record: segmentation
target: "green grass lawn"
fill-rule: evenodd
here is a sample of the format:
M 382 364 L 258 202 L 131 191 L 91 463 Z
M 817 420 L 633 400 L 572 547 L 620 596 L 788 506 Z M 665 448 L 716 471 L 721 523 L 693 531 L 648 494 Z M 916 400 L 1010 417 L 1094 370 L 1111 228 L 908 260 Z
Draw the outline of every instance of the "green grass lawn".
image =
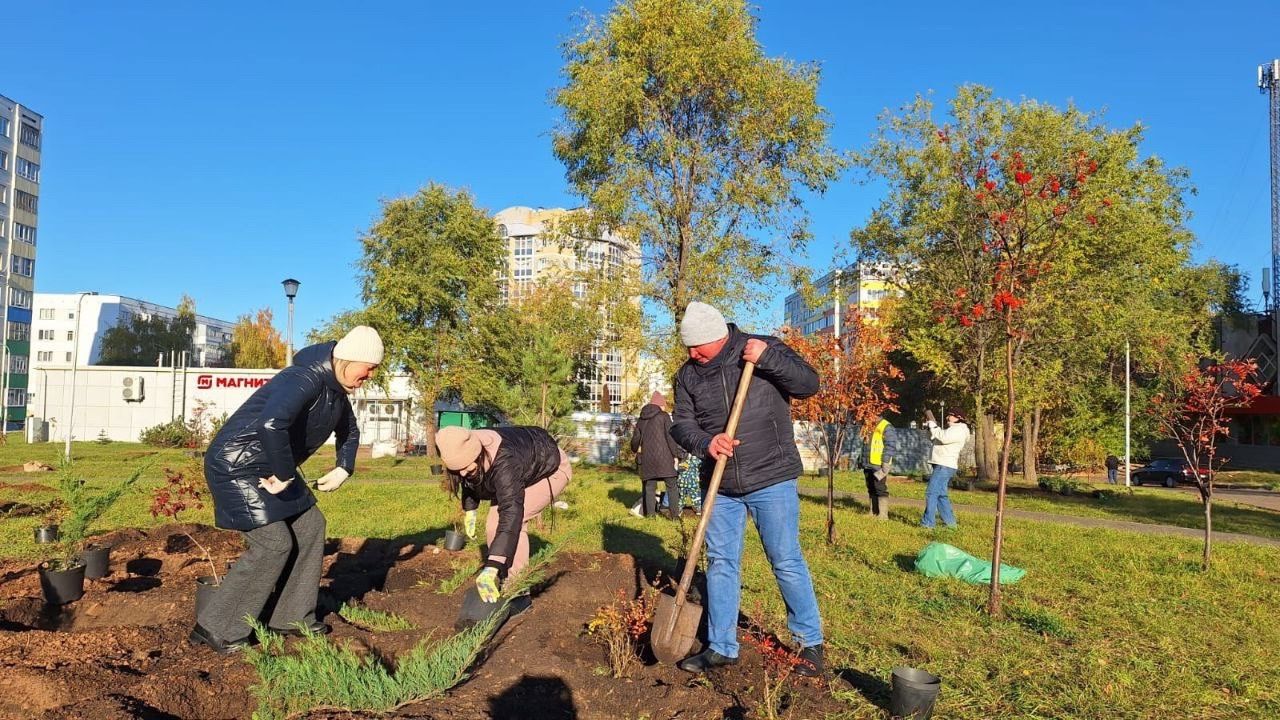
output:
M 824 615 L 831 665 L 887 681 L 890 668 L 904 663 L 926 668 L 945 679 L 939 718 L 1267 718 L 1280 716 L 1280 625 L 1273 620 L 1280 603 L 1280 550 L 1228 543 L 1216 544 L 1214 570 L 1200 573 L 1197 541 L 1019 520 L 1007 521 L 1005 562 L 1028 570 L 1025 580 L 1005 590 L 1007 619 L 993 619 L 982 613 L 986 588 L 920 576 L 911 570 L 912 559 L 933 536 L 915 526 L 917 510 L 894 509 L 891 523 L 867 518 L 858 504 L 841 503 L 837 509 L 838 540 L 830 547 L 823 543 L 824 506 L 820 501 L 802 500 L 802 537 Z M 332 536 L 409 537 L 433 542 L 452 522 L 457 506 L 428 477 L 425 458 L 362 460 L 357 474 L 338 492 L 320 496 Z M 544 528 L 535 531 L 535 546 L 573 535 L 570 550 L 625 552 L 655 562 L 670 564 L 694 525 L 634 518 L 626 511 L 640 492 L 634 472 L 579 468 L 564 495 L 571 509 L 548 511 Z M 179 451 L 156 452 L 135 444 L 76 445 L 77 471 L 94 482 L 117 478 L 140 463 L 153 462 L 141 489 L 105 516 L 95 529 L 156 525 L 147 512 L 147 489 L 161 482 L 160 467 L 188 462 Z M 785 635 L 785 611 L 758 542 L 749 538 L 744 559 L 743 609 Z M 0 557 L 36 558 L 39 552 L 30 540 L 35 518 L 0 519 Z M 961 512 L 961 528 L 942 538 L 979 556 L 988 552 L 993 519 Z M 56 447 L 0 445 L 0 467 L 29 459 L 55 460 Z M 851 718 L 882 718 L 884 713 L 854 689 L 836 689 Z M 1131 519 L 1153 502 L 1139 489 L 1130 504 L 1103 510 L 1103 516 Z M 1056 513 L 1073 507 L 1083 514 L 1099 511 L 1078 498 L 1044 500 Z M 43 498 L 51 493 L 0 487 L 0 500 Z M 979 504 L 992 494 L 955 492 L 957 503 Z M 922 484 L 894 483 L 897 496 L 921 495 Z M 311 476 L 328 469 L 327 450 L 306 469 Z M 31 481 L 31 475 L 0 474 L 6 483 Z M 1022 508 L 1034 498 L 1013 496 L 1011 505 Z M 189 520 L 209 522 L 208 507 Z M 846 489 L 859 490 L 853 477 L 845 476 Z
M 1066 496 L 1044 492 L 1035 485 L 1024 482 L 1021 475 L 1010 475 L 1006 506 L 1013 509 L 1137 522 L 1163 524 L 1200 529 L 1204 527 L 1203 509 L 1197 494 L 1174 491 L 1158 487 L 1135 487 L 1111 486 L 1102 481 L 1094 482 L 1080 481 L 1089 489 L 1107 489 L 1115 493 L 1104 499 L 1095 499 L 1089 494 Z M 1280 513 L 1244 504 L 1215 499 L 1213 507 L 1213 526 L 1216 531 L 1242 533 L 1280 539 Z M 950 489 L 952 503 L 995 508 L 996 488 L 995 483 L 978 483 L 972 491 Z M 903 477 L 895 477 L 890 480 L 890 496 L 923 499 L 926 486 L 924 482 Z M 837 472 L 835 486 L 837 490 L 866 494 L 866 487 L 862 472 Z M 804 487 L 826 490 L 825 478 L 807 475 L 800 480 Z

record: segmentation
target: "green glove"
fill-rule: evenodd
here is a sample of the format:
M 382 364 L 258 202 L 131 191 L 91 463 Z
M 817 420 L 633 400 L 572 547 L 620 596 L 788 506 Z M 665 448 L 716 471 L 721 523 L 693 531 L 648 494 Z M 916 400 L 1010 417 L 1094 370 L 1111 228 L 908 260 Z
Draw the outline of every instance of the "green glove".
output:
M 465 512 L 464 523 L 465 530 L 468 537 L 474 539 L 476 536 L 476 524 L 477 514 L 476 510 L 469 510 Z
M 486 567 L 478 575 L 476 581 L 476 586 L 480 597 L 484 602 L 491 603 L 496 602 L 500 596 L 498 585 L 498 569 L 491 567 Z

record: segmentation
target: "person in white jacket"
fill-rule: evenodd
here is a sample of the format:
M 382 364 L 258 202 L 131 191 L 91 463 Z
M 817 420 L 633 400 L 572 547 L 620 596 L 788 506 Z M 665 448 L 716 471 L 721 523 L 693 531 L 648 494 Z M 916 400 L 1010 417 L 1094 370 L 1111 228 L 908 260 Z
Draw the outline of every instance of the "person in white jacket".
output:
M 927 412 L 926 426 L 929 430 L 933 446 L 930 461 L 933 467 L 926 491 L 926 504 L 921 523 L 924 528 L 933 528 L 938 514 L 949 528 L 957 525 L 948 494 L 949 482 L 957 472 L 960 454 L 969 437 L 969 429 L 959 411 L 948 411 L 945 417 L 946 428 L 939 427 L 934 420 L 931 412 Z

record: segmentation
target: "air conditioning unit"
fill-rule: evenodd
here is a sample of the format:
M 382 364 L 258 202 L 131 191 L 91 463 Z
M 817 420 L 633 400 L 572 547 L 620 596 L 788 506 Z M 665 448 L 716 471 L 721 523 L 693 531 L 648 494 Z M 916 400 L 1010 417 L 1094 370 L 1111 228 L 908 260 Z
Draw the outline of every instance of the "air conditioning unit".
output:
M 122 397 L 127 402 L 141 402 L 144 398 L 144 376 L 126 376 L 122 381 Z

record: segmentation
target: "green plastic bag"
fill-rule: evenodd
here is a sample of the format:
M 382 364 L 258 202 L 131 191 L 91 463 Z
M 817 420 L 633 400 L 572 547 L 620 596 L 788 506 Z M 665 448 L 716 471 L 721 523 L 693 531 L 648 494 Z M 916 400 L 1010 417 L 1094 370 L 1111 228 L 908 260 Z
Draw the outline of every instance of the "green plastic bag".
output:
M 915 569 L 927 577 L 952 576 L 973 584 L 989 584 L 991 580 L 991 563 L 969 554 L 954 546 L 939 542 L 931 542 L 920 551 L 915 561 Z M 1022 579 L 1026 571 L 1009 565 L 1001 564 L 1000 584 L 1013 584 Z

